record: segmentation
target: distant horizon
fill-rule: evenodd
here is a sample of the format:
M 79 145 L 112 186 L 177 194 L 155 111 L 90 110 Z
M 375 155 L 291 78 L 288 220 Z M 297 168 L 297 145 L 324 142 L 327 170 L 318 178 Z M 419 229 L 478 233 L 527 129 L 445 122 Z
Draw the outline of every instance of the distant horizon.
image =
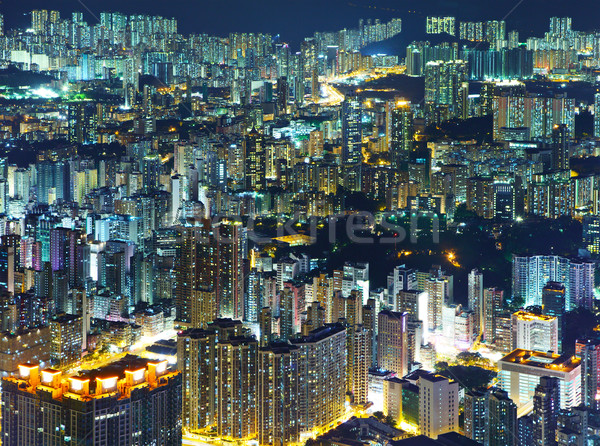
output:
M 5 29 L 29 27 L 30 19 L 26 13 L 34 9 L 60 10 L 62 18 L 68 18 L 72 12 L 83 12 L 86 22 L 95 24 L 101 12 L 120 12 L 127 14 L 158 15 L 177 18 L 179 32 L 183 34 L 194 34 L 205 33 L 210 35 L 225 36 L 232 32 L 263 32 L 281 36 L 281 40 L 295 45 L 318 31 L 327 32 L 358 27 L 358 19 L 380 19 L 384 21 L 397 17 L 403 19 L 403 27 L 418 26 L 429 15 L 447 15 L 456 16 L 458 20 L 501 20 L 506 17 L 507 29 L 518 29 L 523 36 L 539 35 L 548 29 L 549 18 L 555 16 L 568 16 L 573 18 L 573 29 L 587 31 L 600 28 L 600 11 L 596 0 L 581 0 L 577 6 L 577 14 L 573 14 L 572 5 L 556 0 L 545 1 L 541 0 L 500 0 L 492 7 L 486 2 L 471 0 L 405 0 L 401 8 L 395 0 L 290 0 L 286 1 L 260 0 L 251 4 L 244 0 L 222 0 L 217 3 L 202 1 L 171 0 L 167 2 L 132 0 L 126 3 L 114 0 L 69 0 L 55 3 L 44 0 L 24 0 L 15 5 L 1 4 L 0 11 L 5 15 Z

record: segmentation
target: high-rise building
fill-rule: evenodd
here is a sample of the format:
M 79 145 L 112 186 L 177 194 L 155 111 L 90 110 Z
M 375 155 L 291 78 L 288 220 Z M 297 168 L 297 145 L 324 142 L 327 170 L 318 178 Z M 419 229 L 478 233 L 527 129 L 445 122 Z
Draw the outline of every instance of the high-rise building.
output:
M 369 369 L 371 362 L 371 331 L 360 325 L 356 325 L 347 329 L 348 343 L 348 358 L 347 389 L 351 396 L 353 404 L 364 405 L 368 404 L 368 389 Z
M 483 292 L 483 306 L 482 310 L 483 324 L 483 338 L 486 343 L 493 343 L 494 339 L 493 337 L 495 332 L 496 316 L 503 306 L 503 301 L 504 291 L 497 288 L 486 288 Z
M 287 106 L 289 98 L 289 86 L 288 81 L 286 76 L 283 76 L 278 79 L 277 84 L 277 110 L 278 114 L 283 115 L 287 114 Z
M 430 277 L 424 284 L 424 290 L 428 295 L 428 330 L 433 331 L 438 330 L 442 328 L 442 311 L 446 298 L 448 283 L 445 279 L 438 277 Z
M 230 220 L 223 220 L 213 226 L 213 235 L 216 241 L 216 269 L 213 273 L 216 277 L 216 285 L 214 289 L 217 297 L 218 313 L 221 317 L 230 317 L 236 319 L 243 319 L 244 299 L 244 264 L 246 244 L 246 233 L 241 222 Z
M 590 253 L 595 254 L 600 254 L 600 216 L 594 215 L 583 216 L 583 240 L 584 246 Z M 598 116 L 600 116 L 600 106 L 598 109 Z
M 496 221 L 509 222 L 514 222 L 516 209 L 515 204 L 516 197 L 513 183 L 504 181 L 495 181 L 493 185 L 492 195 L 493 205 L 493 216 Z
M 390 141 L 389 146 L 391 165 L 393 169 L 399 169 L 406 170 L 409 161 L 409 157 L 412 150 L 414 132 L 413 119 L 413 115 L 410 102 L 402 101 L 397 101 L 395 106 L 391 111 Z
M 506 25 L 505 21 L 498 21 L 494 20 L 485 22 L 485 40 L 490 44 L 490 49 L 495 49 L 502 45 L 502 43 L 506 38 Z
M 226 340 L 219 340 L 216 346 L 216 391 L 218 395 L 216 415 L 217 423 L 217 433 L 222 438 L 241 440 L 250 438 L 256 435 L 257 431 L 256 409 L 257 385 L 257 356 L 258 344 L 255 338 L 243 336 L 239 337 L 230 337 Z
M 551 17 L 549 29 L 550 33 L 553 37 L 570 37 L 572 30 L 572 18 L 568 17 Z
M 476 176 L 467 179 L 466 202 L 467 209 L 472 211 L 482 218 L 491 219 L 494 217 L 494 212 L 493 187 L 494 183 L 492 178 L 488 177 Z
M 85 347 L 83 344 L 83 322 L 82 317 L 74 315 L 65 314 L 61 314 L 50 320 L 51 344 L 51 362 L 57 367 L 65 367 L 73 364 L 81 359 Z
M 562 343 L 564 319 L 564 315 L 566 312 L 566 291 L 563 283 L 549 281 L 542 290 L 542 310 L 545 315 L 556 317 L 558 322 L 558 352 L 562 351 Z
M 595 99 L 594 106 L 594 134 L 596 138 L 600 137 L 600 92 L 595 94 L 594 99 Z
M 397 377 L 391 377 L 383 381 L 383 411 L 384 415 L 392 417 L 398 423 L 403 417 L 403 385 L 407 382 Z
M 267 347 L 272 340 L 273 335 L 272 328 L 273 321 L 272 320 L 272 312 L 270 307 L 263 307 L 260 312 L 259 317 L 259 325 L 260 339 L 259 343 L 261 347 Z
M 216 316 L 216 309 L 208 310 L 215 298 L 211 294 L 215 289 L 215 256 L 216 248 L 211 237 L 211 229 L 208 222 L 195 221 L 183 226 L 177 227 L 180 240 L 178 247 L 178 261 L 175 265 L 175 279 L 174 296 L 176 312 L 176 320 L 183 325 L 200 328 L 212 321 Z
M 492 446 L 517 446 L 517 407 L 505 391 L 495 388 L 489 392 L 487 404 L 487 434 L 485 444 Z
M 394 371 L 400 376 L 404 376 L 408 371 L 408 347 L 407 328 L 408 314 L 385 310 L 379 313 L 378 320 L 378 337 L 377 341 L 378 355 L 377 354 L 379 368 L 390 371 Z
M 559 378 L 560 396 L 560 408 L 567 409 L 579 405 L 581 401 L 581 359 L 574 356 L 565 356 L 544 352 L 537 352 L 529 350 L 516 349 L 498 361 L 498 369 L 499 387 L 507 392 L 509 396 L 519 408 L 531 402 L 537 385 L 542 375 Z
M 362 162 L 362 104 L 359 96 L 347 96 L 342 104 L 341 114 L 342 128 L 342 164 L 356 164 Z
M 585 339 L 577 339 L 575 347 L 576 354 L 581 360 L 581 373 L 582 387 L 581 391 L 582 395 L 581 401 L 583 405 L 590 408 L 597 409 L 600 393 L 600 339 L 587 338 Z
M 265 143 L 263 135 L 254 128 L 252 130 L 245 138 L 245 169 L 246 187 L 247 189 L 256 191 L 266 189 L 266 152 Z
M 451 16 L 439 17 L 435 16 L 431 16 L 426 18 L 426 34 L 439 34 L 446 33 L 452 36 L 456 35 L 456 18 Z
M 46 28 L 48 21 L 48 10 L 33 10 L 31 13 L 31 27 L 36 34 L 43 34 L 46 32 Z
M 428 296 L 426 292 L 412 289 L 414 290 L 402 290 L 397 293 L 394 305 L 393 304 L 394 311 L 401 312 L 405 312 L 409 313 L 409 319 L 414 320 L 421 320 L 425 322 L 427 321 L 428 300 Z
M 298 417 L 301 432 L 310 432 L 328 425 L 338 418 L 344 413 L 347 384 L 347 336 L 346 329 L 340 324 L 330 324 L 311 331 L 308 336 L 302 336 L 292 340 L 293 345 L 298 347 Z M 365 359 L 367 367 L 369 362 Z
M 296 305 L 295 304 L 294 293 L 291 287 L 285 287 L 280 293 L 280 306 L 279 329 L 279 338 L 283 341 L 290 340 L 297 331 L 294 322 L 294 317 Z
M 554 316 L 540 315 L 523 311 L 517 311 L 512 315 L 513 349 L 521 349 L 548 352 L 546 351 L 559 352 L 559 335 L 558 318 Z
M 465 113 L 468 109 L 467 104 L 468 95 L 467 68 L 467 62 L 460 60 L 452 60 L 450 61 L 432 61 L 427 63 L 424 70 L 425 82 L 425 112 L 430 122 L 441 122 L 453 118 L 465 118 Z
M 244 304 L 243 294 L 244 286 L 244 267 L 245 233 L 240 223 L 228 220 L 223 220 L 213 226 L 206 220 L 189 220 L 187 224 L 177 227 L 180 237 L 178 261 L 175 266 L 175 287 L 174 292 L 176 311 L 176 320 L 184 325 L 192 327 L 201 327 L 212 320 L 217 315 L 242 319 Z
M 505 136 L 512 135 L 515 129 L 527 129 L 528 139 L 552 142 L 554 131 L 561 125 L 565 126 L 562 133 L 565 139 L 573 137 L 575 119 L 574 110 L 575 103 L 573 98 L 568 98 L 564 96 L 548 97 L 526 94 L 517 83 L 513 90 L 493 97 L 494 140 L 510 139 Z
M 420 433 L 429 437 L 435 439 L 441 434 L 454 431 L 458 431 L 459 403 L 459 384 L 439 375 L 420 375 L 417 381 L 419 389 L 419 427 Z
M 301 403 L 299 368 L 299 347 L 286 343 L 277 343 L 267 347 L 260 348 L 258 353 L 257 404 L 258 441 L 260 445 L 293 444 L 299 442 L 301 421 L 300 419 Z
M 514 348 L 512 324 L 512 314 L 504 312 L 505 313 L 500 313 L 496 316 L 495 331 L 494 337 L 495 341 L 495 348 L 496 350 L 505 354 L 513 350 Z
M 518 419 L 518 446 L 535 446 L 533 439 L 533 418 L 532 414 L 528 414 L 530 415 L 523 416 Z
M 167 360 L 158 362 L 127 355 L 123 360 L 109 364 L 101 368 L 65 378 L 60 371 L 50 369 L 40 370 L 39 365 L 19 365 L 19 375 L 4 378 L 2 385 L 2 443 L 11 446 L 72 443 L 110 444 L 116 440 L 123 445 L 143 444 L 180 445 L 182 440 L 181 417 L 181 375 L 176 371 L 168 370 Z
M 97 109 L 93 103 L 84 101 L 85 102 L 69 102 L 68 109 L 69 141 L 74 143 L 83 144 L 92 144 L 96 143 L 98 121 Z
M 558 378 L 554 377 L 542 376 L 539 383 L 536 387 L 533 399 L 533 440 L 536 445 L 545 446 L 549 446 L 556 445 L 556 434 L 558 414 L 561 406 L 560 401 L 560 383 Z
M 487 421 L 486 417 L 487 411 L 487 402 L 488 396 L 486 392 L 470 391 L 465 393 L 464 402 L 464 428 L 465 436 L 482 444 L 485 442 L 487 429 Z
M 485 319 L 482 314 L 483 306 L 483 275 L 478 269 L 473 269 L 468 276 L 468 307 L 473 313 L 475 330 L 477 334 L 484 332 L 484 328 L 483 323 Z
M 593 299 L 594 266 L 592 262 L 571 260 L 560 256 L 536 256 L 526 257 L 514 256 L 513 263 L 512 293 L 514 297 L 519 297 L 525 300 L 525 306 L 542 305 L 542 291 L 548 282 L 561 282 L 565 287 L 565 307 L 567 311 L 577 307 L 590 305 Z
M 388 276 L 387 280 L 389 293 L 393 296 L 396 297 L 399 291 L 404 290 L 413 290 L 418 289 L 417 284 L 416 269 L 408 268 L 404 265 L 400 265 L 395 267 L 393 271 Z M 395 311 L 401 311 L 396 308 Z
M 202 329 L 192 328 L 178 334 L 177 349 L 177 368 L 181 372 L 183 385 L 182 400 L 182 421 L 185 428 L 190 430 L 201 429 L 214 425 L 223 436 L 230 438 L 245 438 L 255 431 L 255 418 L 248 416 L 254 409 L 256 370 L 256 356 L 257 342 L 252 338 L 245 337 L 242 322 L 229 319 L 216 319 Z
M 178 369 L 181 373 L 183 386 L 182 395 L 182 426 L 186 429 L 192 431 L 202 429 L 214 423 L 216 410 L 215 387 L 216 378 L 214 369 L 216 350 L 216 332 L 212 330 L 196 329 L 190 329 L 178 334 L 177 350 Z
M 36 165 L 37 175 L 37 199 L 38 203 L 47 204 L 51 204 L 57 201 L 68 201 L 70 197 L 69 170 L 69 164 L 62 162 L 44 161 Z M 47 262 L 47 259 L 42 260 Z

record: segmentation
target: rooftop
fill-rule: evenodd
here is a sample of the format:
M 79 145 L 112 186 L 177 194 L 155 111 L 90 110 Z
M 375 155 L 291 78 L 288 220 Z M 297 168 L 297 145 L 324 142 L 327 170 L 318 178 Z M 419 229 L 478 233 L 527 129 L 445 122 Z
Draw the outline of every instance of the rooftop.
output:
M 542 315 L 540 315 L 520 310 L 516 312 L 512 315 L 514 316 L 518 319 L 524 321 L 548 321 L 557 320 L 556 316 Z
M 294 339 L 291 341 L 295 344 L 302 344 L 318 342 L 329 337 L 333 335 L 341 332 L 345 330 L 345 327 L 341 324 L 336 323 L 332 324 L 327 324 L 321 327 L 315 329 L 309 332 L 308 336 L 302 336 Z
M 558 355 L 553 353 L 539 352 L 531 350 L 520 349 L 516 349 L 501 359 L 499 363 L 519 364 L 520 365 L 544 369 L 559 371 L 567 373 L 573 370 L 579 366 L 582 360 L 574 356 L 564 355 Z

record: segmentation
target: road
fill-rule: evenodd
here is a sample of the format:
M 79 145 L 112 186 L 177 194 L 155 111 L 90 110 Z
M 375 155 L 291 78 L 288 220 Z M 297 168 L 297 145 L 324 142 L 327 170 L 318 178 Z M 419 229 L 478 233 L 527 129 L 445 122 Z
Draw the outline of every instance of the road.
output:
M 360 77 L 364 79 L 364 82 L 370 82 L 374 80 L 394 74 L 403 74 L 406 70 L 406 66 L 395 66 L 397 67 L 383 68 L 379 68 L 369 71 L 358 71 L 330 78 L 323 78 L 321 79 L 324 96 L 318 100 L 319 105 L 326 106 L 336 106 L 341 104 L 344 100 L 344 96 L 333 84 L 347 81 L 351 79 Z

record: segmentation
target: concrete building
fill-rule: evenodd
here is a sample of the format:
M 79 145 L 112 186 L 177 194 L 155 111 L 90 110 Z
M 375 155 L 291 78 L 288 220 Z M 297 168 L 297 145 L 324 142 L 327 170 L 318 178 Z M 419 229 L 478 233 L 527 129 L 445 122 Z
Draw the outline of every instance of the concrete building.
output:
M 539 315 L 523 311 L 517 311 L 512 316 L 513 348 L 546 352 L 550 351 L 559 353 L 558 326 L 558 318 L 553 316 Z
M 299 348 L 285 343 L 279 343 L 270 346 L 261 348 L 258 353 L 257 417 L 258 433 L 258 442 L 262 445 L 268 445 L 298 443 L 300 434 L 299 403 Z
M 383 381 L 383 400 L 384 404 L 383 409 L 383 413 L 387 416 L 391 416 L 398 423 L 402 418 L 402 401 L 403 383 L 407 382 L 395 377 L 393 378 L 389 378 Z
M 294 339 L 292 344 L 299 349 L 298 354 L 299 358 L 298 367 L 299 380 L 298 415 L 301 432 L 307 432 L 327 426 L 342 415 L 345 409 L 347 382 L 347 347 L 346 330 L 341 324 L 330 324 L 314 330 L 307 336 Z
M 67 442 L 74 444 L 114 444 L 116 440 L 121 445 L 158 444 L 169 446 L 181 445 L 182 439 L 181 422 L 181 374 L 168 369 L 167 361 L 151 361 L 133 356 L 128 356 L 121 360 L 92 371 L 85 371 L 75 376 L 64 376 L 60 371 L 50 369 L 40 370 L 39 366 L 30 364 L 20 365 L 18 374 L 2 380 L 2 444 L 10 446 L 25 446 L 37 444 L 63 444 Z
M 419 388 L 419 427 L 421 434 L 425 435 L 431 438 L 435 439 L 441 434 L 454 431 L 458 431 L 459 427 L 458 423 L 459 411 L 459 386 L 457 382 L 451 381 L 446 378 L 439 375 L 431 374 L 423 374 L 418 379 L 417 384 Z
M 400 376 L 406 375 L 408 371 L 408 349 L 407 326 L 408 313 L 403 313 L 393 312 L 386 310 L 379 313 L 378 322 L 378 364 L 380 368 L 387 370 L 394 371 Z
M 520 349 L 516 349 L 498 362 L 498 370 L 499 387 L 508 393 L 509 398 L 513 400 L 518 408 L 532 404 L 535 388 L 539 383 L 539 379 L 543 376 L 555 377 L 559 379 L 560 387 L 560 402 L 561 408 L 566 409 L 579 405 L 581 401 L 581 359 L 574 356 L 560 356 L 556 354 Z
M 51 345 L 50 360 L 57 367 L 64 367 L 72 364 L 80 360 L 83 352 L 83 321 L 80 316 L 61 314 L 50 321 Z

